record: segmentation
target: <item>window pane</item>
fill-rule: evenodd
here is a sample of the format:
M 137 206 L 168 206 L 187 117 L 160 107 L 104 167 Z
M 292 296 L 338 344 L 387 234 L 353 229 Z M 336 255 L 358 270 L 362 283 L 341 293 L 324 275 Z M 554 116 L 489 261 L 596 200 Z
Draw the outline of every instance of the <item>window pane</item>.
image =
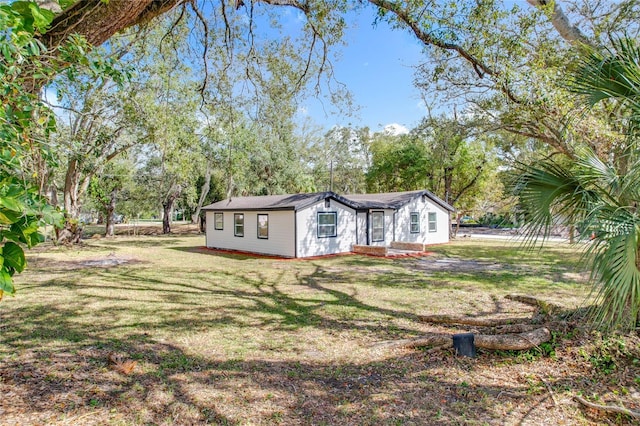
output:
M 410 218 L 410 232 L 413 233 L 419 233 L 420 231 L 419 218 L 419 214 L 417 213 L 411 213 Z
M 223 213 L 214 213 L 214 228 L 217 230 L 222 230 L 223 228 Z
M 380 227 L 384 226 L 384 213 L 376 212 L 374 212 L 372 219 L 374 228 L 375 227 Z
M 384 212 L 372 212 L 372 241 L 384 241 Z
M 322 225 L 334 225 L 335 223 L 335 214 L 333 213 L 319 213 L 319 223 Z
M 333 237 L 337 236 L 337 212 L 319 212 L 317 216 L 318 223 L 317 236 L 320 237 Z
M 258 224 L 258 238 L 265 239 L 269 238 L 268 237 L 268 215 L 264 214 L 260 214 L 257 216 Z
M 434 212 L 429 212 L 428 215 L 428 226 L 429 232 L 436 232 L 437 230 L 436 213 Z
M 242 214 L 234 214 L 234 235 L 237 236 L 243 236 L 244 234 L 244 215 Z

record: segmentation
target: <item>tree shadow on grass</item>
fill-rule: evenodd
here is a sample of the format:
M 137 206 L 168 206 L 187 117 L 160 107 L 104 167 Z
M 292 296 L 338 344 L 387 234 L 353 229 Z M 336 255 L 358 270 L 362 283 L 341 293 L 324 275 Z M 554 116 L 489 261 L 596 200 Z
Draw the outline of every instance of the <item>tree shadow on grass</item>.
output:
M 263 255 L 231 250 L 214 249 L 203 246 L 181 246 L 179 247 L 171 247 L 172 250 L 209 256 L 237 260 L 247 260 L 266 259 L 281 260 L 285 261 L 291 259 L 269 255 Z
M 104 307 L 91 309 L 101 311 L 100 315 L 107 315 L 115 319 L 133 315 L 141 318 L 135 324 L 140 327 L 154 327 L 158 319 L 162 319 L 167 327 L 184 331 L 193 329 L 191 318 L 207 319 L 212 322 L 217 322 L 222 318 L 235 318 L 237 327 L 268 326 L 273 329 L 292 330 L 311 326 L 316 328 L 336 330 L 357 330 L 370 332 L 386 340 L 402 332 L 406 335 L 416 335 L 421 332 L 417 329 L 404 327 L 399 328 L 389 322 L 394 319 L 415 320 L 416 316 L 409 312 L 378 307 L 364 302 L 346 291 L 330 289 L 319 284 L 313 277 L 318 270 L 310 276 L 295 274 L 295 281 L 301 287 L 307 287 L 310 291 L 302 295 L 289 294 L 278 285 L 279 277 L 267 279 L 259 273 L 228 272 L 224 271 L 208 272 L 205 278 L 197 271 L 185 270 L 171 277 L 157 277 L 155 273 L 144 268 L 130 268 L 116 267 L 105 270 L 95 270 L 82 272 L 65 279 L 58 278 L 33 286 L 40 287 L 53 287 L 74 293 L 73 300 L 80 304 L 80 310 L 94 302 Z M 373 315 L 373 319 L 355 324 L 352 320 L 355 315 L 365 319 Z M 245 319 L 260 315 L 248 326 Z M 334 309 L 345 313 L 346 317 L 335 314 Z M 286 272 L 280 271 L 281 276 Z M 176 317 L 182 316 L 185 320 Z
M 543 422 L 554 408 L 549 393 L 525 380 L 505 378 L 481 384 L 475 377 L 493 366 L 490 358 L 482 355 L 475 360 L 454 358 L 447 350 L 432 356 L 418 352 L 373 356 L 369 360 L 328 362 L 305 354 L 293 360 L 233 359 L 208 355 L 196 347 L 186 349 L 144 333 L 124 333 L 117 337 L 105 338 L 98 326 L 77 324 L 77 310 L 37 306 L 12 313 L 11 333 L 21 339 L 7 339 L 5 334 L 0 335 L 0 393 L 10 396 L 12 403 L 1 407 L 3 421 L 56 423 L 65 420 L 78 423 L 175 424 L 420 424 L 502 423 Z M 107 359 L 112 351 L 138 362 L 131 375 L 126 375 L 113 370 Z M 579 377 L 568 375 L 547 382 L 556 390 L 575 384 Z M 19 341 L 33 341 L 33 345 L 23 345 Z

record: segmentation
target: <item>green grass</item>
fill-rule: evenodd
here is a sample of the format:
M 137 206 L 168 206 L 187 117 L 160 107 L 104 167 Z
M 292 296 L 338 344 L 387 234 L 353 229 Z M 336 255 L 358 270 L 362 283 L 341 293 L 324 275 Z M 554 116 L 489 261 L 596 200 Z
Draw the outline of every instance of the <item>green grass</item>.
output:
M 358 256 L 344 256 L 315 260 L 279 260 L 222 254 L 201 249 L 203 236 L 91 239 L 84 248 L 43 247 L 29 253 L 29 269 L 17 278 L 18 295 L 0 303 L 0 392 L 13 391 L 12 407 L 1 416 L 18 423 L 37 421 L 53 424 L 71 421 L 105 424 L 174 424 L 197 423 L 230 424 L 426 424 L 438 415 L 440 424 L 499 422 L 514 400 L 495 397 L 506 387 L 526 400 L 528 384 L 511 371 L 513 363 L 494 362 L 490 352 L 475 360 L 455 359 L 448 351 L 431 358 L 420 351 L 396 353 L 371 349 L 376 342 L 419 335 L 434 328 L 416 320 L 420 313 L 451 313 L 475 315 L 523 316 L 529 309 L 502 298 L 508 293 L 528 293 L 573 309 L 583 302 L 589 287 L 576 273 L 577 254 L 561 244 L 533 254 L 501 242 L 459 242 L 434 248 L 435 256 L 419 259 L 386 259 Z M 132 375 L 126 376 L 111 370 L 107 358 L 112 351 L 138 363 Z M 437 270 L 428 267 L 439 259 L 479 260 L 480 268 Z M 118 266 L 95 266 L 95 260 L 127 260 Z M 515 379 L 488 381 L 486 376 L 506 376 Z M 483 268 L 499 262 L 500 268 Z

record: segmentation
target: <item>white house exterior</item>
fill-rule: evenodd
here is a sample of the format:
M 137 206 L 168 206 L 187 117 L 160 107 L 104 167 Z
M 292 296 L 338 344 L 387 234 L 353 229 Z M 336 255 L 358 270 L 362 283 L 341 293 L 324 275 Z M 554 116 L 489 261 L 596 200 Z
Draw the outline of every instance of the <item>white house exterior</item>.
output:
M 427 190 L 395 193 L 352 195 L 341 196 L 332 192 L 232 198 L 215 203 L 203 208 L 206 213 L 206 247 L 298 258 L 350 252 L 354 246 L 389 246 L 393 243 L 422 244 L 437 244 L 449 241 L 449 213 L 454 209 Z

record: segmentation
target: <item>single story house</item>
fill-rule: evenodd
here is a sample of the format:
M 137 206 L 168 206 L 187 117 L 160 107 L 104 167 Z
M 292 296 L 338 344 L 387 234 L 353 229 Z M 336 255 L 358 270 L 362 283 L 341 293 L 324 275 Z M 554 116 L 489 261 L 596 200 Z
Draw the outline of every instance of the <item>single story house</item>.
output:
M 349 195 L 339 195 L 333 192 L 243 197 L 236 197 L 217 202 L 204 207 L 206 218 L 206 246 L 211 248 L 235 250 L 295 258 L 350 252 L 357 247 L 390 247 L 423 249 L 425 245 L 449 242 L 450 214 L 455 209 L 427 190 L 405 192 Z

